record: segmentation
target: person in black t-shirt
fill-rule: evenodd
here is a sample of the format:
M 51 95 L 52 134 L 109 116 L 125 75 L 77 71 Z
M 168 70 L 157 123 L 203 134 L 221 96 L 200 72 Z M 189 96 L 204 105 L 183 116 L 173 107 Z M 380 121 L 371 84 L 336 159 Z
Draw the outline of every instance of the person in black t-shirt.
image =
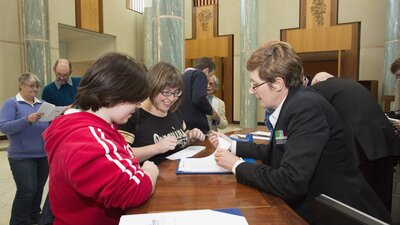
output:
M 202 131 L 196 128 L 190 130 L 186 130 L 186 126 L 182 117 L 176 110 L 181 102 L 184 85 L 181 74 L 170 64 L 163 62 L 159 62 L 150 68 L 148 75 L 150 85 L 149 98 L 142 103 L 141 109 L 135 112 L 125 125 L 119 125 L 119 130 L 123 135 L 127 141 L 131 145 L 136 156 L 141 161 L 149 159 L 157 163 L 163 160 L 166 156 L 170 155 L 191 144 L 197 140 L 203 141 L 206 138 Z

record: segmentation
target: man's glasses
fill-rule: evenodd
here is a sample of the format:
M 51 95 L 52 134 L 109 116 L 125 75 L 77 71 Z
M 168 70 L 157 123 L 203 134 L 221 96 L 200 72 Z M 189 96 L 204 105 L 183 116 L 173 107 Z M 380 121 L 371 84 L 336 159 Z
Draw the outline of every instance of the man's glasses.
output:
M 268 83 L 268 81 L 263 82 L 258 84 L 253 83 L 253 81 L 249 81 L 249 84 L 253 92 L 255 92 L 257 88 L 266 83 Z
M 178 97 L 182 95 L 182 91 L 181 90 L 173 92 L 168 90 L 164 90 L 160 92 L 162 93 L 161 94 L 165 97 L 170 97 L 172 94 L 174 97 Z
M 61 78 L 66 78 L 70 76 L 71 72 L 70 72 L 66 74 L 56 73 L 56 77 Z

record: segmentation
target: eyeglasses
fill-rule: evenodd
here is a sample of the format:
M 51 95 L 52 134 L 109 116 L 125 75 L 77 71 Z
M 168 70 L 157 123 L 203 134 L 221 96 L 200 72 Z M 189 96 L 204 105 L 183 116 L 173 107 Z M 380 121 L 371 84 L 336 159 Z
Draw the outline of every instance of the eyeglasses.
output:
M 268 83 L 268 81 L 263 82 L 258 84 L 253 83 L 253 81 L 249 81 L 250 86 L 253 92 L 255 92 L 257 88 L 266 83 Z
M 56 77 L 61 78 L 66 78 L 70 76 L 71 72 L 64 74 L 63 74 L 56 72 Z
M 25 85 L 27 87 L 34 89 L 35 88 L 39 89 L 40 87 L 40 85 L 36 84 L 27 84 L 23 83 L 23 85 Z
M 173 92 L 168 90 L 164 90 L 160 92 L 162 93 L 161 94 L 165 97 L 170 97 L 172 94 L 174 97 L 178 97 L 182 95 L 182 91 L 181 90 Z

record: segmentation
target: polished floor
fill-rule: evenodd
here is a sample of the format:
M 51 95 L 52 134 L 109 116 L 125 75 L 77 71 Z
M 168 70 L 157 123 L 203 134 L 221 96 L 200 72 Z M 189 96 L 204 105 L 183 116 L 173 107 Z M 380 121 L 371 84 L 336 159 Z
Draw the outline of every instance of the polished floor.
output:
M 7 154 L 6 150 L 8 143 L 7 141 L 0 141 L 0 225 L 5 225 L 9 223 L 12 202 L 14 197 L 16 188 L 9 168 L 9 164 L 7 158 Z M 400 169 L 399 164 L 396 168 L 393 185 L 393 193 L 392 212 L 392 216 L 394 224 L 400 225 Z M 227 132 L 239 129 L 237 125 L 233 125 L 222 131 L 223 132 Z M 48 190 L 48 186 L 46 184 L 43 202 Z

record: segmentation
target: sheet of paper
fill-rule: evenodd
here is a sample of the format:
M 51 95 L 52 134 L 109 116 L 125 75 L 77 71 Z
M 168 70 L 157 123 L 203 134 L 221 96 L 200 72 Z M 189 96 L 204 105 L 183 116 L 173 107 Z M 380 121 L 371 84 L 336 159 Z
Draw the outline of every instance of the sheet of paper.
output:
M 39 121 L 50 121 L 54 119 L 63 113 L 67 107 L 65 106 L 56 106 L 50 103 L 44 102 L 41 105 L 41 106 L 37 112 L 44 113 L 44 114 L 40 119 Z
M 251 132 L 251 135 L 252 133 L 254 137 L 254 135 L 257 136 L 261 136 L 270 137 L 271 136 L 271 132 L 259 131 L 254 131 L 256 132 Z
M 218 140 L 218 148 L 223 149 L 228 149 L 231 145 L 231 144 L 230 140 L 225 140 L 225 138 L 224 137 L 220 137 L 219 135 Z
M 248 225 L 248 224 L 244 216 L 212 210 L 191 210 L 189 211 L 180 211 L 159 213 L 137 214 L 130 215 L 126 215 L 122 216 L 120 220 L 119 225 L 130 225 L 134 224 L 149 225 L 179 225 L 196 224 L 219 225 Z
M 196 154 L 204 150 L 206 148 L 203 146 L 190 146 L 186 148 L 167 157 L 166 158 L 170 160 L 175 160 L 184 158 L 191 157 Z
M 185 158 L 181 159 L 179 163 L 177 172 L 180 173 L 230 173 L 231 171 L 225 169 L 217 165 L 214 157 L 215 151 L 214 153 L 206 157 L 200 158 Z
M 264 140 L 265 140 L 269 141 L 270 139 L 269 137 L 263 136 L 259 136 L 253 135 L 253 139 Z M 245 139 L 246 137 L 246 135 L 240 134 L 235 134 L 236 136 L 242 139 Z

